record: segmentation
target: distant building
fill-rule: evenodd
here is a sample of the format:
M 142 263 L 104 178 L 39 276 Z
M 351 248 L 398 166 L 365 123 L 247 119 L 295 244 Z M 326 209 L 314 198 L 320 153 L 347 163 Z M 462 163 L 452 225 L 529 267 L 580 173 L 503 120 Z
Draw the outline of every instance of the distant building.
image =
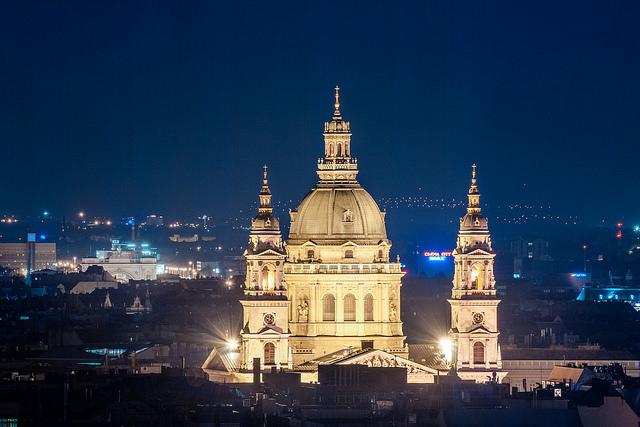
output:
M 126 308 L 126 314 L 139 314 L 148 313 L 152 311 L 152 307 L 149 292 L 147 288 L 144 304 L 138 295 L 135 296 L 133 302 L 130 306 Z
M 162 215 L 158 215 L 152 214 L 146 217 L 145 225 L 147 226 L 156 227 L 160 227 L 164 225 L 164 219 Z
M 19 272 L 26 270 L 28 254 L 28 242 L 22 242 L 20 243 L 0 243 L 0 266 L 12 269 Z M 35 258 L 31 262 L 33 270 L 38 270 L 51 268 L 55 267 L 57 261 L 56 252 L 56 243 L 38 243 L 35 243 L 35 252 L 31 255 Z
M 157 260 L 157 251 L 149 246 L 145 243 L 122 243 L 117 240 L 113 240 L 111 250 L 102 250 L 96 252 L 96 257 L 91 257 L 83 258 L 80 265 L 83 272 L 93 265 L 101 266 L 119 282 L 127 282 L 130 280 L 156 280 L 158 267 Z
M 552 259 L 549 254 L 549 242 L 540 238 L 532 239 L 528 239 L 520 238 L 510 243 L 510 250 L 513 257 L 513 274 L 514 278 L 518 278 L 528 276 L 537 277 L 546 271 Z
M 70 291 L 70 293 L 75 295 L 80 294 L 89 294 L 93 293 L 97 289 L 118 289 L 118 283 L 110 281 L 79 281 Z
M 636 311 L 640 311 L 640 288 L 606 287 L 584 286 L 581 290 L 577 298 L 578 301 L 591 301 L 598 302 L 619 301 L 626 302 L 632 305 Z
M 512 387 L 517 387 L 519 391 L 527 391 L 549 377 L 556 366 L 604 366 L 616 363 L 620 364 L 628 376 L 640 376 L 640 359 L 629 351 L 617 351 L 601 349 L 597 346 L 570 347 L 558 346 L 547 348 L 509 348 L 505 346 L 502 350 L 502 357 L 503 369 L 509 373 L 503 381 L 511 384 Z

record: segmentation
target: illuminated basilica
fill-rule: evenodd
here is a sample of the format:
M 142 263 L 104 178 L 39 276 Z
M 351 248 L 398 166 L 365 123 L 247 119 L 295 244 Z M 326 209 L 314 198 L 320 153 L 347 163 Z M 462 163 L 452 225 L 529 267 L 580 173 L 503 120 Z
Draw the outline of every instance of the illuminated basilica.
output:
M 217 381 L 251 381 L 253 369 L 285 368 L 300 373 L 303 381 L 316 381 L 319 364 L 365 364 L 371 366 L 398 366 L 407 368 L 409 382 L 433 382 L 436 375 L 446 373 L 450 363 L 435 358 L 436 363 L 418 363 L 410 359 L 401 321 L 401 281 L 403 274 L 399 259 L 391 256 L 391 243 L 386 234 L 385 216 L 373 198 L 358 182 L 358 162 L 352 155 L 350 123 L 342 118 L 339 88 L 335 87 L 334 115 L 324 126 L 324 155 L 317 163 L 318 182 L 290 214 L 290 233 L 286 242 L 282 239 L 279 220 L 273 213 L 267 167 L 264 168 L 257 215 L 252 220 L 248 245 L 245 254 L 247 269 L 244 296 L 242 300 L 243 320 L 238 345 L 213 350 L 203 367 L 211 379 Z M 493 253 L 486 220 L 480 211 L 474 166 L 468 212 L 462 220 L 455 256 L 454 289 L 450 300 L 452 315 L 453 365 L 468 378 L 483 381 L 501 368 L 500 352 L 497 342 L 497 304 L 493 274 Z

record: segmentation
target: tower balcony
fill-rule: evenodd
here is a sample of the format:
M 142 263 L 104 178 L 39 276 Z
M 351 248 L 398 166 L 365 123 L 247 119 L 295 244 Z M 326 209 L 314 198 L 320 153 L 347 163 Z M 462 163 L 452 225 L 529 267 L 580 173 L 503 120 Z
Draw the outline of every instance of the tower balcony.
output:
M 400 263 L 333 263 L 329 264 L 307 263 L 288 263 L 284 265 L 284 273 L 287 274 L 401 274 L 402 272 Z
M 452 298 L 457 299 L 492 299 L 496 297 L 496 289 L 495 288 L 491 289 L 453 289 L 452 294 Z

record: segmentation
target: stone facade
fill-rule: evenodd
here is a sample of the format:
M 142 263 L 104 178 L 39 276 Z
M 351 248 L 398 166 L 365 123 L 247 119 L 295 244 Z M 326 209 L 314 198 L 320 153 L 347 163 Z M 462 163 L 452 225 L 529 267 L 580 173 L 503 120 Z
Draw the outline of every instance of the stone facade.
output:
M 260 358 L 262 368 L 279 367 L 292 367 L 289 346 L 289 302 L 286 297 L 286 288 L 283 272 L 286 257 L 278 220 L 273 213 L 266 165 L 263 174 L 263 182 L 259 197 L 260 203 L 258 214 L 252 221 L 248 246 L 245 252 L 246 265 L 245 296 L 240 302 L 243 307 L 243 327 L 241 333 L 240 368 L 246 370 L 252 369 L 254 358 Z
M 320 180 L 292 213 L 289 238 L 286 245 L 287 259 L 284 270 L 290 304 L 289 316 L 291 332 L 290 342 L 294 366 L 342 349 L 376 348 L 400 355 L 407 355 L 400 317 L 400 291 L 402 274 L 399 261 L 390 261 L 391 242 L 387 239 L 384 213 L 379 208 L 374 200 L 357 181 L 358 166 L 356 158 L 351 157 L 351 141 L 350 124 L 341 117 L 339 90 L 336 86 L 334 115 L 324 126 L 325 156 L 318 161 L 317 173 Z
M 500 301 L 497 297 L 493 267 L 495 256 L 488 227 L 488 220 L 481 212 L 479 195 L 476 179 L 476 165 L 472 167 L 472 180 L 468 195 L 469 200 L 466 214 L 461 220 L 456 247 L 453 252 L 454 262 L 454 275 L 452 295 L 449 301 L 451 308 L 451 338 L 453 342 L 453 363 L 460 378 L 485 382 L 493 378 L 499 381 L 507 374 L 502 371 L 502 363 L 498 338 L 497 308 Z

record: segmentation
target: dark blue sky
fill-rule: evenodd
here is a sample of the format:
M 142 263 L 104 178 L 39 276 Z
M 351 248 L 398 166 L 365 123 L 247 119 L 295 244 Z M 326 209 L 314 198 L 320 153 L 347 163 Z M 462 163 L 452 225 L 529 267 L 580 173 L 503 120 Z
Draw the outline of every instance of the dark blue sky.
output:
M 402 2 L 201 2 L 25 1 L 5 3 L 0 14 L 0 138 L 4 160 L 0 211 L 27 214 L 45 208 L 58 213 L 84 209 L 91 213 L 115 215 L 155 212 L 169 215 L 207 212 L 220 215 L 239 210 L 255 200 L 262 163 L 271 165 L 275 198 L 299 200 L 315 182 L 315 162 L 322 152 L 322 123 L 332 115 L 332 87 L 337 83 L 343 88 L 343 115 L 352 122 L 354 154 L 360 159 L 361 181 L 374 196 L 413 195 L 419 187 L 433 196 L 464 197 L 470 164 L 477 161 L 484 200 L 494 204 L 517 200 L 549 202 L 560 212 L 591 218 L 636 219 L 640 207 L 637 150 L 640 133 L 640 31 L 638 2 Z

